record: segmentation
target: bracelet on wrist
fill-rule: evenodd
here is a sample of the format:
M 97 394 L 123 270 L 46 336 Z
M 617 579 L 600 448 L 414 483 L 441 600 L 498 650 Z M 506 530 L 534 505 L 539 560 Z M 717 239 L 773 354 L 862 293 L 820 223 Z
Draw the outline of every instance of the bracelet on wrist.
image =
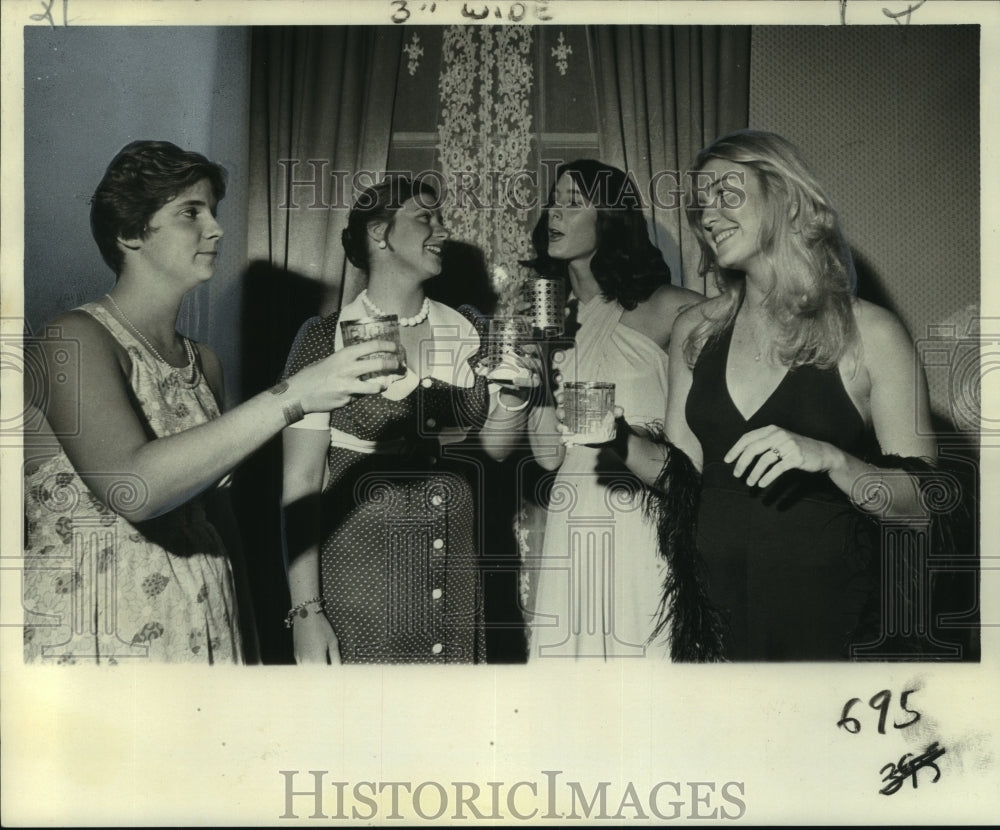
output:
M 314 614 L 320 614 L 324 612 L 324 600 L 318 596 L 302 602 L 290 609 L 285 618 L 285 627 L 291 629 L 296 618 L 304 618 L 308 617 L 310 612 L 307 606 L 314 605 L 319 606 L 311 612 Z
M 302 420 L 305 416 L 303 406 L 298 401 L 297 403 L 285 405 L 282 410 L 284 417 L 286 426 L 287 426 Z
M 497 396 L 497 404 L 503 409 L 508 412 L 518 412 L 526 408 L 531 403 L 531 396 L 524 398 L 521 402 L 514 406 L 508 406 L 503 400 L 503 393 L 505 390 L 501 389 Z
M 301 402 L 296 402 L 284 405 L 282 411 L 286 427 L 301 420 L 305 417 L 304 409 Z M 282 394 L 289 389 L 288 381 L 282 380 L 268 390 L 270 394 L 277 396 Z

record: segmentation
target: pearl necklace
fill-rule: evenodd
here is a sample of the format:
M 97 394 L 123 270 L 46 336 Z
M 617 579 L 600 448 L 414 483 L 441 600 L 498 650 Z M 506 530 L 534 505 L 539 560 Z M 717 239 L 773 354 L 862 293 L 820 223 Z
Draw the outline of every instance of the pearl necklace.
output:
M 152 344 L 135 325 L 120 307 L 112 296 L 109 294 L 105 296 L 131 330 L 138 338 L 157 359 L 171 369 L 176 369 L 180 367 L 173 367 L 155 348 Z M 182 338 L 184 345 L 188 366 L 179 368 L 191 368 L 192 379 L 194 377 L 195 367 L 195 358 L 191 344 L 187 337 Z
M 402 327 L 410 327 L 418 325 L 424 322 L 428 318 L 430 307 L 430 303 L 429 298 L 425 297 L 420 311 L 414 316 L 405 318 L 401 317 L 398 320 L 398 324 Z M 366 289 L 364 289 L 359 296 L 363 303 L 374 316 L 388 316 L 388 314 L 377 306 L 369 297 Z

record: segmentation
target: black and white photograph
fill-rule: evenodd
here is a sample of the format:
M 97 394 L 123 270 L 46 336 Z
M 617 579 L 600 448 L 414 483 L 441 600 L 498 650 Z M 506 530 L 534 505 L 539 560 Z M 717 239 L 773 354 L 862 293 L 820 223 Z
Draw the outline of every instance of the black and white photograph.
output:
M 0 354 L 0 749 L 3 826 L 787 824 L 995 824 L 997 793 L 1000 595 L 995 413 L 1000 307 L 989 273 L 995 259 L 1000 6 L 987 0 L 507 1 L 3 0 Z

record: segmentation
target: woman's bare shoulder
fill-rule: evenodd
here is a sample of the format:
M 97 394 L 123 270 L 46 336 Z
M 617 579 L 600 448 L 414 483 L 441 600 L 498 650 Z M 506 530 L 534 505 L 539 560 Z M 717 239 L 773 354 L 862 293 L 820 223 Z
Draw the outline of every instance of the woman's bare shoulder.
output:
M 74 309 L 60 314 L 46 323 L 43 328 L 37 335 L 37 339 L 52 341 L 67 336 L 104 337 L 107 332 L 105 327 L 92 315 L 81 309 Z
M 672 319 L 677 317 L 682 312 L 705 301 L 705 297 L 697 292 L 681 287 L 673 285 L 664 285 L 657 289 L 650 297 L 646 304 L 650 311 L 661 317 L 668 316 Z
M 42 329 L 35 334 L 33 340 L 47 350 L 68 345 L 68 360 L 77 361 L 88 354 L 105 358 L 113 356 L 120 362 L 128 360 L 125 350 L 109 330 L 92 315 L 81 309 L 75 309 L 60 314 L 46 323 Z
M 883 307 L 862 299 L 855 299 L 852 308 L 856 325 L 863 345 L 868 349 L 894 348 L 913 345 L 909 333 L 897 315 Z
M 696 294 L 702 301 L 684 307 L 677 316 L 674 328 L 674 336 L 687 337 L 696 326 L 724 310 L 726 304 L 724 298 L 720 296 L 708 299 Z
M 665 347 L 674 335 L 676 322 L 679 314 L 703 301 L 704 297 L 692 291 L 672 285 L 665 285 L 657 289 L 649 298 L 628 314 L 627 324 L 646 334 L 651 339 Z

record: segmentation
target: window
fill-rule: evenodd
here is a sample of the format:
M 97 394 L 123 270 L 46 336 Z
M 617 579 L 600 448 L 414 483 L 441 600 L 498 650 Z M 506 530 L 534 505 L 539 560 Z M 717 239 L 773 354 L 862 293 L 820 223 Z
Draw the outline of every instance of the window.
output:
M 458 27 L 450 32 L 443 27 L 419 27 L 407 35 L 396 91 L 389 168 L 395 171 L 449 173 L 443 180 L 451 192 L 444 211 L 476 207 L 472 190 L 479 204 L 499 208 L 508 226 L 514 222 L 519 245 L 528 245 L 530 231 L 552 183 L 553 170 L 559 162 L 598 155 L 597 118 L 592 70 L 585 27 Z M 482 247 L 488 258 L 504 259 L 504 241 L 489 240 L 490 234 L 505 222 L 485 219 L 478 228 L 457 216 L 461 229 L 472 232 L 457 237 Z M 467 170 L 443 164 L 439 150 L 442 134 L 457 129 L 466 148 Z M 521 198 L 511 201 L 503 177 L 516 174 L 526 189 Z M 486 182 L 483 167 L 499 166 L 499 184 Z M 468 118 L 455 123 L 455 106 L 460 106 Z

